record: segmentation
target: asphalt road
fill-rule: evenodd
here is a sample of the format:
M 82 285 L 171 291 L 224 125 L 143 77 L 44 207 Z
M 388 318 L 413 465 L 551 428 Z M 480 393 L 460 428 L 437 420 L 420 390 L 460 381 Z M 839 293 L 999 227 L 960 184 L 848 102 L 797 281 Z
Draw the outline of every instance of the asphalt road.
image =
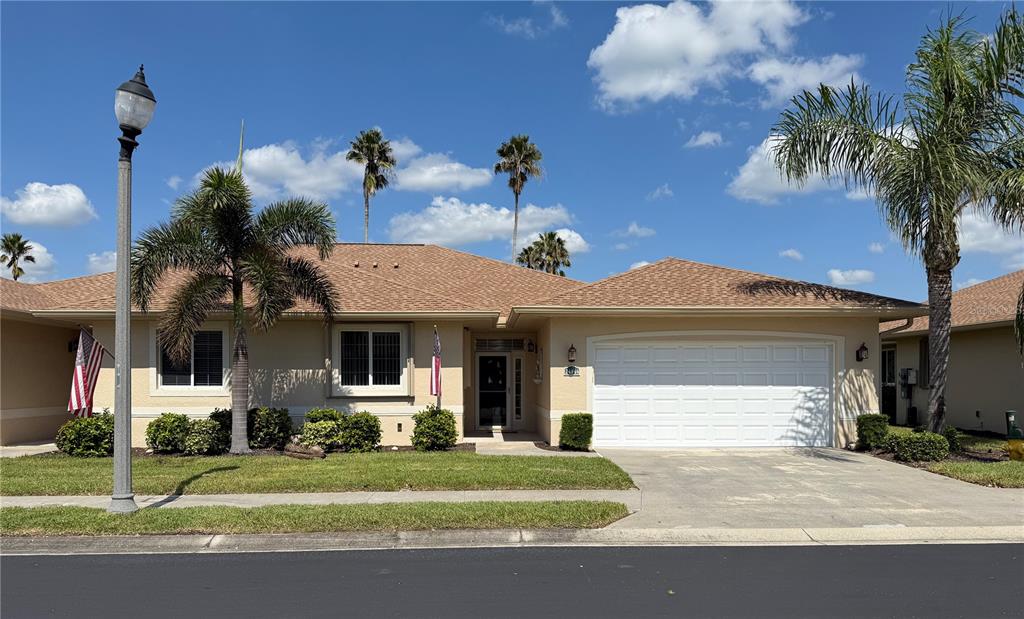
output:
M 1024 613 L 1024 545 L 916 545 L 831 547 L 547 548 L 414 550 L 192 555 L 7 556 L 0 558 L 0 612 L 4 619 L 51 616 L 96 617 L 144 616 L 149 617 L 366 617 L 389 616 L 424 617 L 647 617 L 1021 617 Z

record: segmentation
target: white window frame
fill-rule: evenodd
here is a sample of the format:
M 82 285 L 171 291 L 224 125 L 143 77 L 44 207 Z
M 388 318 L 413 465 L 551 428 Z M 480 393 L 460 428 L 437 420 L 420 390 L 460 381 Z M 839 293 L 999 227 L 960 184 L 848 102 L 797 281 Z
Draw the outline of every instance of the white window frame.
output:
M 220 331 L 222 338 L 222 384 L 210 386 L 180 385 L 163 385 L 162 380 L 161 361 L 162 353 L 158 335 L 158 329 L 155 323 L 150 325 L 150 361 L 149 365 L 150 373 L 150 392 L 154 395 L 159 395 L 193 397 L 203 397 L 230 394 L 230 349 L 229 326 L 227 322 L 209 322 L 203 324 L 197 331 Z M 191 364 L 192 370 L 190 377 L 190 382 L 194 382 L 194 359 Z
M 403 323 L 346 323 L 336 325 L 332 328 L 331 351 L 332 397 L 346 398 L 351 397 L 398 396 L 406 397 L 410 396 L 410 366 L 411 362 L 410 347 L 411 334 L 410 325 Z M 400 355 L 403 362 L 399 385 L 372 385 L 373 353 L 372 336 L 373 332 L 399 332 Z M 342 385 L 341 380 L 341 332 L 365 332 L 369 334 L 368 370 L 371 385 Z

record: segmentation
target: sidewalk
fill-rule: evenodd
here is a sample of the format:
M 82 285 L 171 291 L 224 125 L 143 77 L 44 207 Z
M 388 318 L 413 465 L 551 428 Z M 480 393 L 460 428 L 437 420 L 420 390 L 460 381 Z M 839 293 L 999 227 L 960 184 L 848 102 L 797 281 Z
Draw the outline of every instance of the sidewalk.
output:
M 145 508 L 177 508 L 207 506 L 255 507 L 273 505 L 377 504 L 422 502 L 535 501 L 609 501 L 625 504 L 632 514 L 641 508 L 641 491 L 635 488 L 628 490 L 520 490 L 359 492 L 197 495 L 135 495 L 136 504 Z M 0 507 L 76 506 L 98 508 L 106 508 L 110 501 L 110 496 L 1 496 Z

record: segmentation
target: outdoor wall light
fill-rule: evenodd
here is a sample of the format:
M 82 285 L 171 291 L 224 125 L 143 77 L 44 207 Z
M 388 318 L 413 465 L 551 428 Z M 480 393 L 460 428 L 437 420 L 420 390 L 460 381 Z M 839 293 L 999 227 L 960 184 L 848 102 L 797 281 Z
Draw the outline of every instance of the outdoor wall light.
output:
M 575 364 L 577 351 L 573 344 L 569 346 L 568 353 L 568 364 Z
M 856 351 L 856 360 L 859 362 L 863 362 L 869 358 L 869 350 L 864 342 Z
M 527 352 L 532 353 L 535 351 L 535 347 L 534 343 L 531 339 L 527 339 L 526 347 L 527 351 Z

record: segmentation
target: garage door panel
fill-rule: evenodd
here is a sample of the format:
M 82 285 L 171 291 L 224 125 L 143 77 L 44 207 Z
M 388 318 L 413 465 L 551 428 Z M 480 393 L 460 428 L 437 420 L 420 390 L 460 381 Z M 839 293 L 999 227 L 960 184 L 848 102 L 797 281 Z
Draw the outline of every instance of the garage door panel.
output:
M 776 343 L 708 344 L 652 342 L 641 344 L 597 347 L 595 356 L 593 406 L 595 417 L 595 445 L 636 447 L 829 445 L 832 441 L 832 389 L 831 346 L 823 344 L 780 344 Z

